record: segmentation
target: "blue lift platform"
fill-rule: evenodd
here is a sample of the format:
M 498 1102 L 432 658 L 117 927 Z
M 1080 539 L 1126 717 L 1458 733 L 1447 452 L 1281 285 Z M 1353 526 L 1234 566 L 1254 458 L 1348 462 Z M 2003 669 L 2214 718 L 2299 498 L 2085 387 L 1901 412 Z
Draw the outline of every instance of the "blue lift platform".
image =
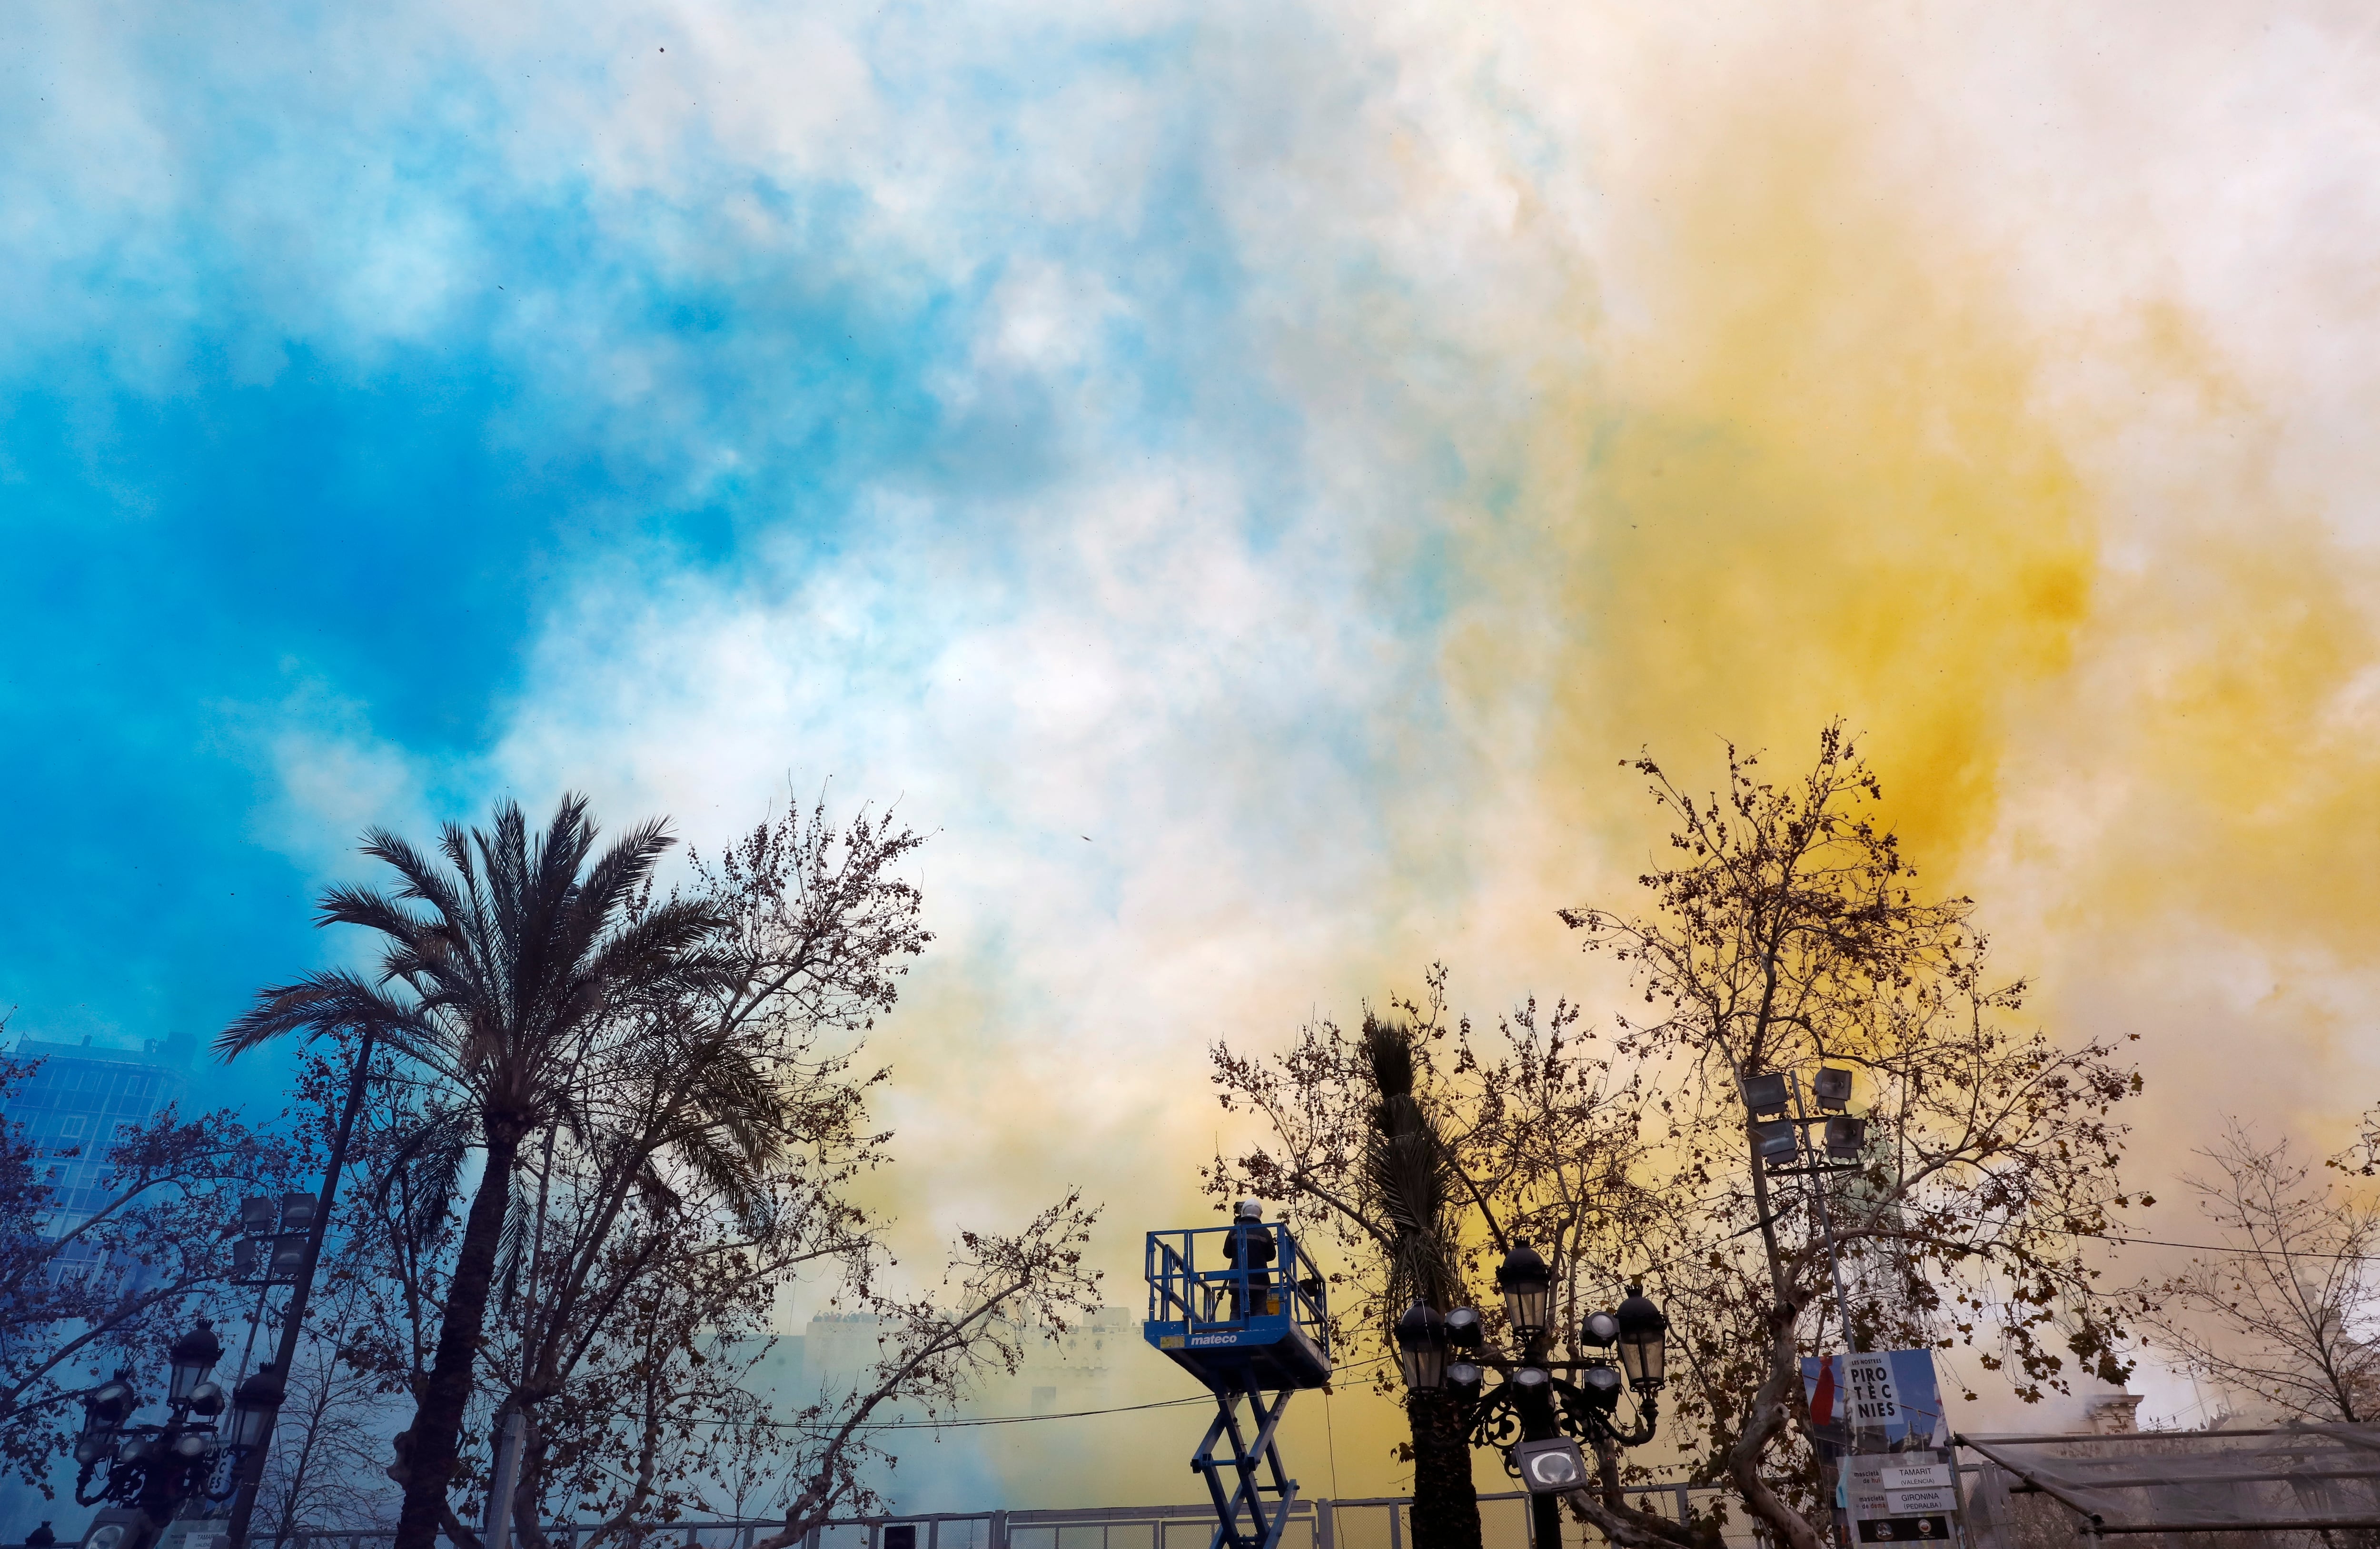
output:
M 1299 1250 L 1286 1224 L 1250 1224 L 1150 1232 L 1147 1238 L 1146 1272 L 1150 1292 L 1145 1339 L 1200 1381 L 1217 1399 L 1218 1412 L 1191 1462 L 1209 1485 L 1219 1525 L 1209 1549 L 1277 1549 L 1298 1485 L 1283 1470 L 1276 1442 L 1277 1429 L 1293 1392 L 1324 1386 L 1331 1372 L 1324 1279 Z M 1239 1410 L 1245 1397 L 1253 1431 L 1244 1430 Z M 1218 1443 L 1228 1444 L 1228 1454 L 1218 1458 Z

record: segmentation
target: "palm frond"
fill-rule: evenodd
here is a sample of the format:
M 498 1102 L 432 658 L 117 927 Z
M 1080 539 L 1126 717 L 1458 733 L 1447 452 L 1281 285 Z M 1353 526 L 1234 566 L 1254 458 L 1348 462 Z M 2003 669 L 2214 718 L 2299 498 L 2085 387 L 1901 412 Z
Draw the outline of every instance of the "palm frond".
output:
M 272 1039 L 302 1031 L 316 1035 L 369 1025 L 410 1030 L 419 1023 L 419 1010 L 346 970 L 316 972 L 288 984 L 261 990 L 253 1006 L 215 1038 L 214 1048 L 219 1057 L 226 1061 Z

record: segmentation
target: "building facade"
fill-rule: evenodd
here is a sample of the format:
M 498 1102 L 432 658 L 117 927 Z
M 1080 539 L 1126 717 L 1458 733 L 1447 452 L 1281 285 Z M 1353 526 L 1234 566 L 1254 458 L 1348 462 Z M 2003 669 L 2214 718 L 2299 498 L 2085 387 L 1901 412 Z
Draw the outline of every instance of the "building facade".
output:
M 101 1185 L 108 1167 L 108 1150 L 185 1094 L 193 1043 L 188 1039 L 149 1040 L 140 1051 L 96 1046 L 87 1038 L 76 1045 L 25 1038 L 12 1053 L 14 1059 L 38 1063 L 33 1072 L 6 1104 L 5 1115 L 44 1160 L 45 1180 L 54 1190 L 50 1232 L 82 1220 L 106 1201 Z

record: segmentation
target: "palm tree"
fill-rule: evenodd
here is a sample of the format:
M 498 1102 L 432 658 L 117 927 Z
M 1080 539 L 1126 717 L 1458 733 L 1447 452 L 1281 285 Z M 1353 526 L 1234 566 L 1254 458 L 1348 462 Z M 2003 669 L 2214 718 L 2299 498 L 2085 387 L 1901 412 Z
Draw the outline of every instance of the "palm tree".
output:
M 1454 1163 L 1442 1139 L 1415 1095 L 1415 1033 L 1403 1023 L 1366 1017 L 1361 1040 L 1365 1064 L 1377 1094 L 1364 1155 L 1364 1181 L 1385 1226 L 1387 1272 L 1384 1303 L 1390 1315 L 1416 1301 L 1444 1312 L 1456 1305 L 1463 1291 L 1459 1257 Z M 1468 1441 L 1455 1396 L 1442 1390 L 1409 1390 L 1406 1399 L 1415 1467 L 1412 1522 L 1416 1549 L 1479 1549 L 1481 1535 Z
M 567 794 L 535 840 L 516 802 L 499 802 L 491 830 L 442 829 L 443 868 L 387 830 L 372 829 L 360 848 L 398 873 L 394 893 L 342 884 L 323 894 L 317 923 L 358 924 L 384 940 L 377 979 L 334 970 L 261 991 L 254 1006 L 216 1040 L 225 1060 L 286 1033 L 371 1025 L 382 1042 L 428 1072 L 445 1090 L 443 1104 L 484 1157 L 451 1277 L 432 1364 L 402 1452 L 405 1495 L 394 1549 L 431 1549 L 449 1508 L 446 1500 L 523 1141 L 544 1126 L 574 1120 L 574 1074 L 609 1014 L 707 970 L 700 946 L 719 922 L 708 903 L 646 902 L 641 895 L 659 856 L 673 843 L 661 819 L 638 824 L 588 867 L 597 835 L 582 795 Z

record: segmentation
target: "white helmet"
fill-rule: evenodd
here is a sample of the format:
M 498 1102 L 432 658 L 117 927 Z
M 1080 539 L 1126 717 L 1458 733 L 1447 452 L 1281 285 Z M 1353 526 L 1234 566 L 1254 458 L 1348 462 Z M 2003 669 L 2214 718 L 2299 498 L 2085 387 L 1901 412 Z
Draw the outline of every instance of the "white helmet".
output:
M 1238 1221 L 1252 1223 L 1260 1223 L 1263 1215 L 1263 1206 L 1257 1199 L 1248 1198 L 1238 1201 L 1233 1214 Z

